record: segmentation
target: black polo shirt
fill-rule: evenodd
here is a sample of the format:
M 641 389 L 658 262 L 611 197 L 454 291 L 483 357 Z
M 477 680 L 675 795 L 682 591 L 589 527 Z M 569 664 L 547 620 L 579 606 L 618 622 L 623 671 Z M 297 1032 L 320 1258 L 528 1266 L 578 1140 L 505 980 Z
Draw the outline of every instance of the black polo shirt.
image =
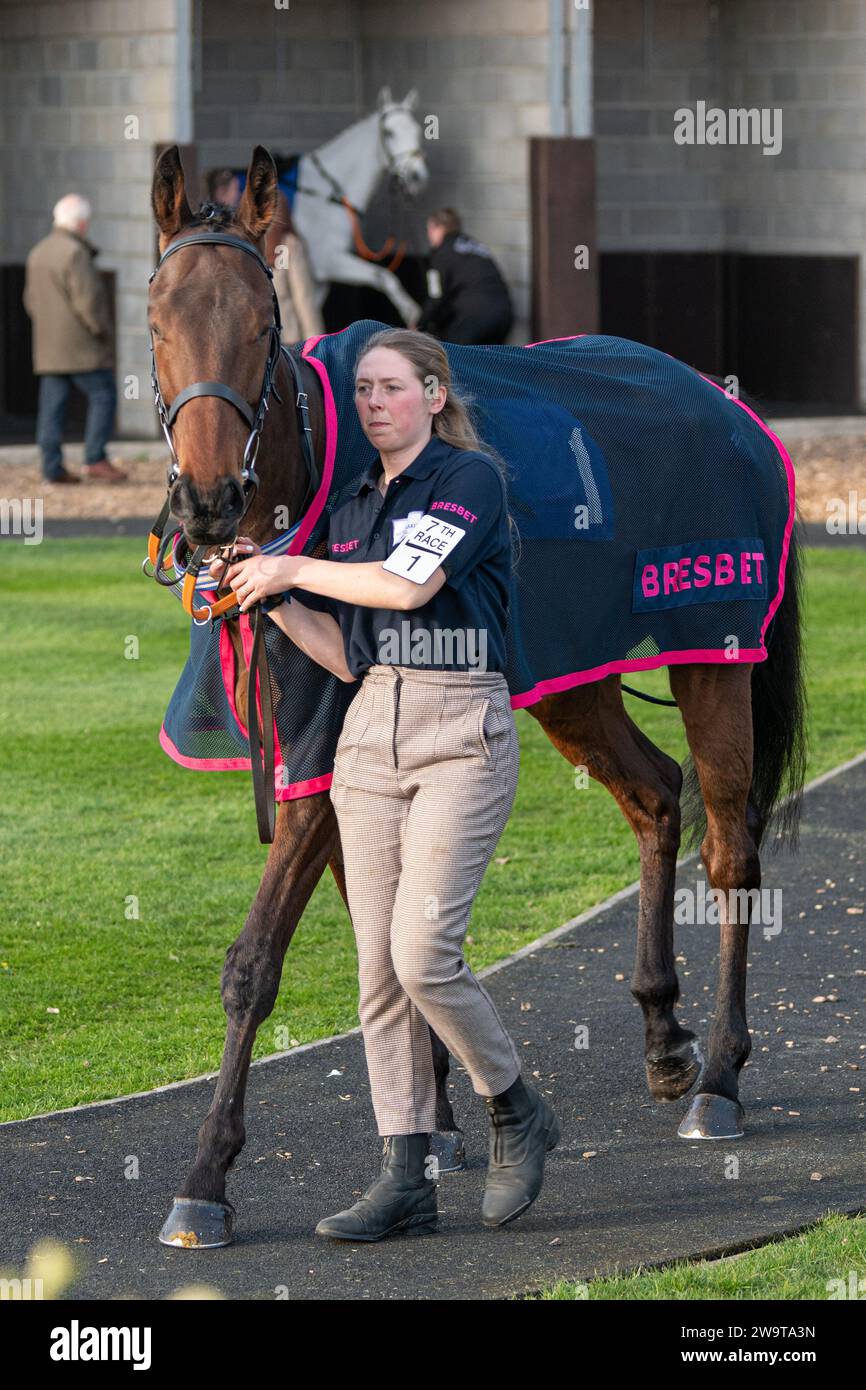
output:
M 465 532 L 441 564 L 447 583 L 426 603 L 411 611 L 379 609 L 296 591 L 301 603 L 331 612 L 341 626 L 348 669 L 358 678 L 373 664 L 409 665 L 421 669 L 481 669 L 504 672 L 506 656 L 505 636 L 511 588 L 511 553 L 505 482 L 498 466 L 481 452 L 453 448 L 434 434 L 414 460 L 388 486 L 384 497 L 377 484 L 384 470 L 378 454 L 367 471 L 341 492 L 328 521 L 327 532 L 328 559 L 347 565 L 385 560 L 400 542 L 406 529 L 427 514 Z

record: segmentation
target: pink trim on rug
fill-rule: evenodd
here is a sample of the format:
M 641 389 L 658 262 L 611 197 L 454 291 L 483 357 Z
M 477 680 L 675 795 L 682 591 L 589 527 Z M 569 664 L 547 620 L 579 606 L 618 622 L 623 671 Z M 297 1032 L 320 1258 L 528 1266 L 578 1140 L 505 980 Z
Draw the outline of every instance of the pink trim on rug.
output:
M 171 759 L 182 766 L 196 770 L 217 771 L 234 770 L 249 771 L 251 766 L 249 758 L 211 759 L 197 759 L 180 753 L 169 736 L 163 723 L 159 735 L 159 741 L 161 746 Z
M 249 758 L 224 759 L 196 759 L 180 753 L 162 725 L 159 735 L 159 742 L 163 750 L 173 761 L 186 768 L 199 771 L 251 771 L 251 764 Z M 305 780 L 275 788 L 275 800 L 281 802 L 301 798 L 328 790 L 332 782 L 333 773 L 329 773 Z
M 730 397 L 721 385 L 698 373 L 702 378 L 743 409 L 759 426 L 774 444 L 784 463 L 787 477 L 789 501 L 789 512 L 784 534 L 779 568 L 777 593 L 768 608 L 761 630 L 761 642 L 763 650 L 765 633 L 784 595 L 786 565 L 795 517 L 795 494 L 796 488 L 795 473 L 791 459 L 782 441 L 748 405 L 737 397 Z
M 320 486 L 288 550 L 289 555 L 295 555 L 301 552 L 328 499 L 333 474 L 338 438 L 338 417 L 332 389 L 326 366 L 316 358 L 309 355 L 314 347 L 325 337 L 336 336 L 338 334 L 321 334 L 306 340 L 302 352 L 302 358 L 311 365 L 319 377 L 323 392 L 325 416 L 325 453 Z
M 573 341 L 584 336 L 591 336 L 586 333 L 553 338 L 546 340 L 539 340 L 536 342 L 522 345 L 526 348 L 542 345 L 549 343 L 565 341 Z
M 522 708 L 535 703 L 547 695 L 602 679 L 609 675 L 642 670 L 651 670 L 666 666 L 691 663 L 702 664 L 741 664 L 745 662 L 757 663 L 767 659 L 767 651 L 763 646 L 759 649 L 743 649 L 736 659 L 729 658 L 724 651 L 713 649 L 695 649 L 660 653 L 651 657 L 631 659 L 615 660 L 598 667 L 538 682 L 530 691 L 511 697 L 511 708 Z
M 308 780 L 292 784 L 288 787 L 278 789 L 276 800 L 281 801 L 296 799 L 321 792 L 330 788 L 332 782 L 333 774 L 327 773 Z
M 248 739 L 248 730 L 240 719 L 236 706 L 235 697 L 236 664 L 235 651 L 230 639 L 227 622 L 223 622 L 220 629 L 219 642 L 219 654 L 220 668 L 227 701 L 232 715 L 239 730 L 244 738 Z

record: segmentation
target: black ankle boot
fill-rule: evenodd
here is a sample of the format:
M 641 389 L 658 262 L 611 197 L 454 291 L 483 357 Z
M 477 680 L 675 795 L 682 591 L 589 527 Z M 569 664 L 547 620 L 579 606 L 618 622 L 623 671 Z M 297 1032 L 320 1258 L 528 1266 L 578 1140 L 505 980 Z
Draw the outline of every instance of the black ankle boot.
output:
M 488 1174 L 482 1205 L 482 1223 L 487 1226 L 502 1226 L 513 1220 L 529 1207 L 541 1191 L 546 1152 L 554 1147 L 560 1138 L 559 1124 L 551 1108 L 533 1087 L 526 1087 L 519 1076 L 512 1086 L 497 1096 L 484 1098 L 491 1124 Z
M 316 1235 L 356 1241 L 377 1241 L 394 1232 L 429 1233 L 437 1229 L 437 1184 L 425 1176 L 425 1166 L 430 1150 L 430 1134 L 384 1136 L 381 1174 L 352 1207 L 320 1221 L 316 1228 Z

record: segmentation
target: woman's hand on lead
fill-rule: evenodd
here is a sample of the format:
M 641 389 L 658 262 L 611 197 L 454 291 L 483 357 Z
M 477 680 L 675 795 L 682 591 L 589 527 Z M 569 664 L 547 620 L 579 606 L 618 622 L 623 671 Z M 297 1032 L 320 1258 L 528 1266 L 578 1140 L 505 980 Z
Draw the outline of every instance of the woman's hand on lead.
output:
M 253 555 L 259 555 L 263 553 L 260 547 L 248 537 L 238 536 L 234 543 L 219 547 L 219 553 L 210 561 L 208 566 L 211 576 L 217 579 L 221 578 L 226 555 L 239 556 L 245 559 Z
M 282 557 L 270 557 L 265 555 L 259 546 L 246 537 L 238 537 L 232 548 L 236 557 L 226 568 L 224 559 L 217 558 L 208 566 L 212 577 L 233 590 L 238 600 L 240 610 L 244 612 L 262 599 L 280 591 L 286 587 L 281 569 Z

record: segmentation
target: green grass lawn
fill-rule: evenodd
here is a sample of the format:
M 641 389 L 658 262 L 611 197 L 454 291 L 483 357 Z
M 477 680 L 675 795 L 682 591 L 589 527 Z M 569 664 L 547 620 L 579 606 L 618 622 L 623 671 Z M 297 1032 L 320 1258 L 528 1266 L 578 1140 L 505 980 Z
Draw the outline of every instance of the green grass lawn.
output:
M 545 1300 L 633 1301 L 638 1300 L 817 1300 L 863 1298 L 866 1291 L 866 1218 L 849 1219 L 835 1214 L 798 1235 L 738 1255 L 715 1261 L 681 1262 L 664 1269 L 581 1284 L 560 1282 L 536 1297 Z
M 0 1118 L 11 1119 L 137 1090 L 218 1068 L 225 1030 L 218 986 L 224 952 L 242 928 L 267 852 L 257 841 L 249 773 L 195 773 L 172 764 L 157 744 L 158 727 L 188 648 L 188 622 L 175 600 L 139 575 L 143 541 L 122 539 L 1 545 L 0 573 L 4 603 L 2 687 L 4 794 L 2 798 L 3 892 L 0 910 Z M 474 969 L 490 964 L 634 880 L 638 867 L 634 842 L 612 799 L 601 788 L 575 789 L 573 772 L 526 712 L 518 712 L 522 771 L 516 806 L 492 863 L 476 900 L 466 953 Z M 865 552 L 811 551 L 808 566 L 808 642 L 813 743 L 810 776 L 829 768 L 866 747 Z M 357 1025 L 357 987 L 354 936 L 331 876 L 318 885 L 290 950 L 276 1010 L 258 1034 L 257 1057 L 280 1049 L 282 1028 L 293 1042 L 304 1042 Z M 685 749 L 677 711 L 640 704 L 634 713 L 650 736 L 679 758 Z M 642 689 L 666 694 L 664 672 L 641 677 Z M 138 660 L 124 657 L 127 637 L 138 638 Z M 127 917 L 133 897 L 140 915 Z

